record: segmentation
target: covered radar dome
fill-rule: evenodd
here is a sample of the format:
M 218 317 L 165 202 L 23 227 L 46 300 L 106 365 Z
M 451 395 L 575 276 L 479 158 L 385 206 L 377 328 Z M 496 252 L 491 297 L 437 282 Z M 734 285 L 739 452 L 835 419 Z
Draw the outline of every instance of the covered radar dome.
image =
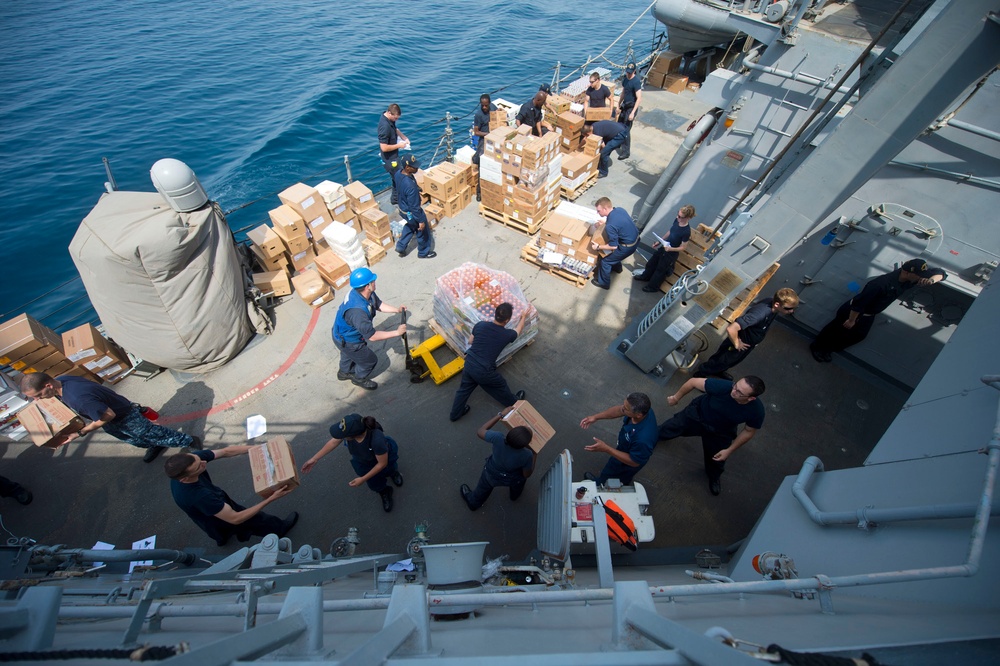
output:
M 205 205 L 209 199 L 193 170 L 184 163 L 178 160 L 170 158 L 165 158 L 155 162 L 150 171 L 151 179 L 155 188 L 174 210 L 182 213 L 194 211 Z
M 68 248 L 93 305 L 110 337 L 127 350 L 147 361 L 166 368 L 202 373 L 224 364 L 239 353 L 254 333 L 247 311 L 243 267 L 224 215 L 210 202 L 191 169 L 177 160 L 165 159 L 154 164 L 150 173 L 159 193 L 115 191 L 104 194 L 82 222 Z

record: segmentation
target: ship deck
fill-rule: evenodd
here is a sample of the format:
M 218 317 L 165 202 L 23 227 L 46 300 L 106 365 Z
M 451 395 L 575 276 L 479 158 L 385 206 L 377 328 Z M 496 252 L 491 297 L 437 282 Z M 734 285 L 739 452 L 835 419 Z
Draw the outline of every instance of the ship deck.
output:
M 667 380 L 644 374 L 609 347 L 627 324 L 655 304 L 656 296 L 634 289 L 628 272 L 614 276 L 611 291 L 574 286 L 518 259 L 527 236 L 479 216 L 475 202 L 455 218 L 446 218 L 435 232 L 437 259 L 399 258 L 393 253 L 375 266 L 379 295 L 390 304 L 405 304 L 412 314 L 409 322 L 411 347 L 433 334 L 429 326 L 436 277 L 469 260 L 515 275 L 540 314 L 539 336 L 501 368 L 513 390 L 524 389 L 530 402 L 549 420 L 557 432 L 538 457 L 538 471 L 516 504 L 499 491 L 475 514 L 459 498 L 459 484 L 474 485 L 489 449 L 475 437 L 476 430 L 498 407 L 482 390 L 470 398 L 471 412 L 456 424 L 446 418 L 459 381 L 410 383 L 399 338 L 376 344 L 378 390 L 369 392 L 336 379 L 339 355 L 330 338 L 335 305 L 314 311 L 293 294 L 274 309 L 275 334 L 256 339 L 229 365 L 205 375 L 162 374 L 147 380 L 132 375 L 114 389 L 159 411 L 163 422 L 203 437 L 207 448 L 246 443 L 246 417 L 259 414 L 267 418 L 267 436 L 284 435 L 301 464 L 327 441 L 329 425 L 350 412 L 375 415 L 400 445 L 400 469 L 406 484 L 395 492 L 395 509 L 386 515 L 376 494 L 347 484 L 354 475 L 342 449 L 324 459 L 292 494 L 269 507 L 272 513 L 300 512 L 300 522 L 289 535 L 296 547 L 307 543 L 326 552 L 331 542 L 353 526 L 360 529 L 359 553 L 401 552 L 417 523 L 427 522 L 432 543 L 489 540 L 486 556 L 525 560 L 535 546 L 537 481 L 564 448 L 573 454 L 575 479 L 604 465 L 605 457 L 582 449 L 594 436 L 614 442 L 619 425 L 609 420 L 582 431 L 580 418 L 621 402 L 629 391 L 648 392 L 660 423 L 673 413 L 665 397 L 687 378 L 680 372 Z M 767 421 L 755 439 L 730 459 L 719 498 L 710 495 L 702 468 L 700 442 L 693 437 L 660 444 L 637 478 L 649 494 L 656 538 L 620 561 L 639 563 L 690 562 L 692 550 L 715 546 L 718 553 L 747 535 L 786 476 L 796 473 L 807 456 L 818 455 L 829 470 L 859 466 L 902 406 L 908 394 L 844 360 L 822 365 L 813 362 L 802 334 L 779 325 L 736 372 L 761 376 L 767 383 Z M 199 549 L 209 559 L 219 559 L 240 545 L 218 548 L 174 505 L 160 461 L 144 465 L 139 452 L 100 431 L 54 452 L 23 442 L 2 444 L 4 473 L 34 491 L 34 503 L 26 507 L 7 502 L 2 520 L 9 533 L 44 543 L 88 547 L 99 540 L 127 549 L 132 542 L 156 534 L 158 547 Z M 634 213 L 682 139 L 689 123 L 707 110 L 688 93 L 647 90 L 633 135 L 631 159 L 613 164 L 609 177 L 598 181 L 575 202 L 589 206 L 602 195 Z M 213 480 L 246 505 L 254 503 L 248 461 L 239 457 L 211 464 Z M 376 327 L 384 330 L 400 323 L 397 315 L 378 315 Z M 708 327 L 711 353 L 722 336 Z M 643 260 L 642 250 L 625 262 L 627 270 Z M 591 553 L 592 545 L 578 545 L 574 552 Z

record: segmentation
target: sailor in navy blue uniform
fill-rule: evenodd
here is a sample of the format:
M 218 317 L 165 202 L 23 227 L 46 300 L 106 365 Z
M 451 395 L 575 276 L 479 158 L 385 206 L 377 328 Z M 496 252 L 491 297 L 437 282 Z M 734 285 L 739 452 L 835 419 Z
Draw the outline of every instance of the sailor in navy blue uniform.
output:
M 619 479 L 623 485 L 631 484 L 635 476 L 649 460 L 657 441 L 657 429 L 656 420 L 649 397 L 645 393 L 636 392 L 628 395 L 623 403 L 582 419 L 580 423 L 581 428 L 586 429 L 597 420 L 622 418 L 622 425 L 618 436 L 617 445 L 613 447 L 594 436 L 594 443 L 586 446 L 585 450 L 593 452 L 607 453 L 610 457 L 598 477 L 587 471 L 583 478 L 594 481 L 598 485 L 605 485 L 608 479 L 613 478 Z
M 395 331 L 376 331 L 372 323 L 376 312 L 397 313 L 403 310 L 404 306 L 395 307 L 383 302 L 375 293 L 377 275 L 364 266 L 352 272 L 350 278 L 350 290 L 337 312 L 332 330 L 332 338 L 342 354 L 337 376 L 340 381 L 351 380 L 355 385 L 371 391 L 378 387 L 377 383 L 368 378 L 377 363 L 377 357 L 366 343 L 402 336 L 406 330 L 406 324 L 400 324 Z
M 473 328 L 472 342 L 466 354 L 461 384 L 455 395 L 450 415 L 450 421 L 456 421 L 471 410 L 467 402 L 475 389 L 480 386 L 504 407 L 512 406 L 516 401 L 524 399 L 525 392 L 512 393 L 505 379 L 497 370 L 496 361 L 504 349 L 521 335 L 528 315 L 527 306 L 522 312 L 514 328 L 506 328 L 513 315 L 513 306 L 509 303 L 502 303 L 495 308 L 495 317 L 493 322 L 477 322 Z
M 756 346 L 763 341 L 771 325 L 778 314 L 789 315 L 793 313 L 798 305 L 799 299 L 795 291 L 789 288 L 782 288 L 777 291 L 771 299 L 764 299 L 754 304 L 726 328 L 726 337 L 715 353 L 696 370 L 693 377 L 705 377 L 716 376 L 732 380 L 726 371 L 746 358 Z
M 618 122 L 631 129 L 635 117 L 641 102 L 642 90 L 641 80 L 636 74 L 636 66 L 633 62 L 625 67 L 625 75 L 622 81 L 622 90 L 620 100 L 620 109 L 618 117 Z M 619 150 L 619 159 L 623 160 L 628 158 L 630 154 L 630 134 L 622 144 Z
M 531 100 L 522 104 L 516 116 L 516 121 L 518 125 L 527 125 L 531 127 L 533 136 L 541 136 L 549 130 L 542 127 L 543 113 L 542 108 L 547 97 L 546 92 L 538 91 Z
M 689 222 L 695 215 L 695 208 L 691 205 L 685 205 L 680 208 L 663 244 L 659 240 L 653 243 L 654 252 L 640 274 L 634 276 L 635 280 L 649 283 L 641 289 L 645 292 L 659 292 L 662 284 L 668 275 L 672 274 L 679 253 L 685 250 L 691 234 Z
M 392 184 L 391 204 L 396 206 L 398 198 L 395 177 L 400 165 L 399 158 L 399 150 L 407 148 L 409 144 L 408 138 L 396 128 L 396 122 L 402 115 L 401 110 L 398 104 L 390 104 L 387 109 L 380 117 L 377 129 L 381 156 L 385 170 L 389 173 Z
M 628 141 L 629 128 L 624 124 L 610 120 L 602 120 L 594 123 L 590 126 L 585 126 L 582 133 L 584 140 L 591 133 L 601 137 L 603 141 L 598 168 L 598 178 L 607 177 L 611 162 L 610 154 Z
M 595 206 L 599 215 L 606 219 L 604 234 L 607 244 L 602 244 L 596 240 L 592 241 L 591 246 L 593 250 L 611 250 L 610 254 L 598 259 L 595 278 L 590 282 L 601 289 L 609 289 L 611 271 L 622 272 L 621 262 L 635 252 L 638 244 L 638 230 L 633 220 L 625 210 L 617 207 L 613 208 L 610 199 L 606 197 L 602 197 L 597 201 Z
M 721 491 L 721 476 L 725 467 L 725 461 L 738 449 L 747 443 L 763 425 L 765 414 L 763 402 L 757 399 L 765 390 L 764 381 L 755 376 L 746 376 L 734 382 L 713 378 L 692 378 L 686 381 L 675 394 L 668 397 L 668 404 L 675 407 L 689 391 L 696 390 L 705 393 L 691 402 L 686 408 L 659 426 L 658 433 L 659 440 L 669 440 L 679 437 L 700 436 L 702 441 L 704 466 L 712 495 L 719 495 Z M 737 434 L 739 424 L 745 424 L 744 429 Z
M 873 326 L 875 317 L 914 286 L 925 286 L 944 280 L 947 272 L 939 268 L 930 268 L 922 259 L 911 259 L 902 264 L 900 268 L 869 281 L 858 295 L 843 304 L 838 310 L 834 319 L 823 328 L 810 346 L 814 359 L 820 362 L 831 362 L 831 352 L 840 351 L 865 339 Z
M 421 193 L 414 176 L 420 165 L 420 161 L 411 153 L 402 159 L 402 168 L 395 174 L 396 186 L 399 193 L 399 210 L 405 222 L 403 230 L 396 244 L 395 249 L 400 257 L 406 256 L 408 246 L 413 237 L 417 238 L 418 258 L 435 258 L 438 254 L 431 250 L 431 236 L 430 225 L 421 204 Z
M 472 130 L 476 152 L 472 159 L 472 163 L 479 165 L 480 161 L 485 149 L 485 137 L 490 131 L 490 113 L 497 110 L 496 104 L 491 103 L 490 95 L 484 93 L 480 98 L 480 104 L 475 112 Z M 481 201 L 481 191 L 478 179 L 477 180 L 477 201 Z

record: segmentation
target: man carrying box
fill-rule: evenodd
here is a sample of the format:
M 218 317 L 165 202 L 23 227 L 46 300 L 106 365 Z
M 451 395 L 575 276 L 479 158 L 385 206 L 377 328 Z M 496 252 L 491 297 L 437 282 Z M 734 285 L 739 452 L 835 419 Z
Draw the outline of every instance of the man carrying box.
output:
M 495 487 L 506 486 L 510 488 L 510 499 L 515 502 L 522 493 L 527 479 L 533 472 L 538 454 L 529 447 L 534 433 L 527 426 L 517 426 L 505 434 L 491 429 L 514 407 L 507 407 L 480 427 L 477 433 L 478 437 L 492 446 L 492 455 L 487 458 L 476 488 L 473 492 L 466 483 L 460 486 L 460 493 L 469 509 L 475 511 L 483 505 Z
M 266 536 L 273 533 L 282 539 L 298 521 L 298 513 L 293 511 L 283 520 L 262 511 L 266 506 L 290 492 L 287 486 L 280 487 L 268 497 L 247 509 L 231 499 L 225 491 L 213 484 L 207 470 L 207 464 L 215 459 L 244 455 L 254 447 L 247 445 L 236 445 L 213 451 L 209 450 L 175 454 L 165 461 L 164 469 L 171 482 L 171 492 L 175 502 L 207 535 L 215 540 L 218 546 L 224 546 L 234 534 L 239 542 L 245 542 L 252 536 Z
M 640 392 L 635 392 L 628 395 L 623 403 L 582 419 L 580 423 L 581 428 L 586 429 L 595 421 L 622 417 L 622 424 L 618 437 L 617 447 L 613 447 L 594 436 L 594 443 L 584 447 L 588 451 L 605 453 L 611 456 L 599 475 L 595 477 L 592 473 L 586 472 L 583 478 L 594 481 L 599 486 L 604 485 L 611 478 L 616 478 L 624 485 L 631 484 L 634 477 L 648 461 L 658 440 L 658 431 L 655 416 L 648 396 Z
M 512 329 L 505 328 L 514 313 L 511 303 L 502 303 L 495 308 L 495 318 L 493 322 L 478 322 L 473 328 L 472 342 L 466 355 L 462 373 L 462 382 L 455 395 L 449 419 L 454 422 L 469 412 L 471 408 L 467 403 L 468 399 L 477 386 L 482 386 L 487 393 L 505 407 L 511 406 L 518 400 L 524 399 L 525 395 L 523 390 L 515 394 L 511 392 L 505 378 L 497 371 L 496 362 L 503 349 L 516 340 L 523 330 L 528 312 L 528 306 L 522 313 L 516 326 Z
M 607 101 L 613 96 L 607 85 L 602 84 L 599 72 L 595 71 L 590 74 L 590 85 L 585 91 L 586 98 L 584 102 L 584 108 L 602 108 L 607 106 Z
M 591 241 L 591 250 L 596 251 L 611 251 L 605 257 L 598 257 L 594 278 L 591 283 L 604 290 L 610 289 L 611 272 L 622 273 L 622 261 L 630 256 L 636 251 L 639 238 L 639 232 L 632 218 L 624 209 L 613 207 L 610 198 L 602 197 L 594 204 L 598 215 L 605 219 L 604 237 L 608 244 L 602 244 L 597 240 Z
M 405 309 L 384 303 L 375 293 L 377 275 L 367 268 L 363 267 L 352 272 L 350 276 L 351 289 L 338 310 L 332 330 L 332 338 L 342 352 L 337 378 L 342 381 L 351 380 L 354 384 L 367 390 L 375 390 L 379 385 L 368 378 L 378 362 L 374 352 L 368 347 L 368 343 L 395 337 L 400 337 L 406 332 L 406 324 L 400 324 L 395 331 L 376 331 L 372 324 L 376 312 L 397 313 Z
M 418 258 L 435 258 L 438 254 L 431 250 L 431 238 L 430 225 L 421 204 L 421 193 L 414 176 L 420 166 L 420 161 L 414 154 L 407 154 L 401 163 L 402 167 L 394 176 L 395 190 L 398 194 L 399 209 L 405 221 L 405 225 L 396 246 L 396 251 L 401 258 L 406 256 L 407 248 L 413 236 L 417 237 Z
M 152 423 L 142 413 L 139 407 L 109 388 L 92 381 L 80 377 L 65 375 L 55 379 L 44 373 L 28 373 L 21 380 L 20 391 L 30 399 L 58 397 L 78 414 L 90 420 L 81 430 L 64 435 L 60 444 L 65 444 L 99 428 L 116 438 L 136 447 L 145 449 L 144 462 L 151 462 L 165 450 L 172 447 L 202 448 L 200 438 Z

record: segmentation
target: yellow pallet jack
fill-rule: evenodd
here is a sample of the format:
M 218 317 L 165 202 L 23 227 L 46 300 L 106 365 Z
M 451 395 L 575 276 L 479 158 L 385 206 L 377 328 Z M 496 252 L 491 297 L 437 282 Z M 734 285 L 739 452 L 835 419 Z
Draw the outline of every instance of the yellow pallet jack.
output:
M 464 358 L 458 356 L 443 366 L 439 366 L 432 353 L 446 344 L 444 337 L 440 334 L 436 334 L 419 345 L 411 349 L 408 344 L 407 335 L 405 331 L 403 337 L 404 347 L 406 351 L 406 368 L 411 372 L 410 383 L 421 383 L 427 376 L 431 377 L 436 385 L 440 385 L 455 375 L 461 372 L 464 367 Z M 406 312 L 404 309 L 402 313 L 403 324 L 406 324 Z

